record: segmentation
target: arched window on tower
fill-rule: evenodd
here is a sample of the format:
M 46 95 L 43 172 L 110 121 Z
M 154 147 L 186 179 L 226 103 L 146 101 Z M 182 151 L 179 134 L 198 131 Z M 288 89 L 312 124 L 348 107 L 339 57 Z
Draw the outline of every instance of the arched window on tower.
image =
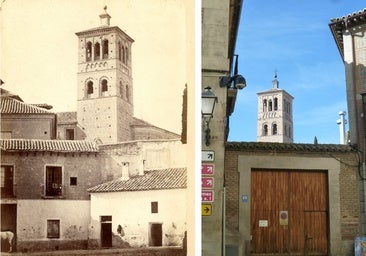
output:
M 104 59 L 108 59 L 108 52 L 109 54 L 108 47 L 108 40 L 106 39 L 104 40 L 103 41 L 102 48 L 103 56 L 102 54 L 103 58 Z
M 119 83 L 119 93 L 121 98 L 123 98 L 123 86 L 121 80 Z
M 274 98 L 274 110 L 277 111 L 278 109 L 278 98 L 276 98 L 278 97 Z
M 95 42 L 94 49 L 94 60 L 99 60 L 100 58 L 100 45 L 98 41 L 96 44 Z
M 93 83 L 92 81 L 88 81 L 87 83 L 86 90 L 86 96 L 87 98 L 91 98 L 93 93 Z
M 108 96 L 108 83 L 106 79 L 103 79 L 101 83 L 101 96 Z
M 127 46 L 125 49 L 126 58 L 126 62 L 125 62 L 127 65 L 129 58 L 129 52 Z
M 122 57 L 121 61 L 125 64 L 125 49 L 122 45 L 121 50 L 122 48 Z
M 277 135 L 278 131 L 277 130 L 277 124 L 273 123 L 275 124 L 272 124 L 272 135 Z
M 263 102 L 263 112 L 266 112 L 267 110 L 267 99 L 264 99 Z
M 118 45 L 118 58 L 121 62 L 122 60 L 122 52 L 121 47 L 121 43 L 119 40 Z
M 269 100 L 268 105 L 268 111 L 272 111 L 272 100 Z
M 266 124 L 264 124 L 263 127 L 262 135 L 265 136 L 269 135 L 268 134 L 268 125 Z
M 92 44 L 89 40 L 89 42 L 87 42 L 86 47 L 86 61 L 91 61 L 92 55 Z
M 125 92 L 126 94 L 126 98 L 127 102 L 130 102 L 130 95 L 129 86 L 130 85 L 126 84 L 126 88 Z

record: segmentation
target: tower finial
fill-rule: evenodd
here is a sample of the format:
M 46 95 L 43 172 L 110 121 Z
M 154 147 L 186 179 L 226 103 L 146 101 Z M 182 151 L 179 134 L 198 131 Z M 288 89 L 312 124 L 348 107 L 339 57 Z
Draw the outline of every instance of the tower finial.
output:
M 105 5 L 104 8 L 103 7 L 105 13 L 102 13 L 104 14 L 99 15 L 101 23 L 101 26 L 110 26 L 110 20 L 111 16 L 107 13 L 107 5 Z
M 275 70 L 274 80 L 272 82 L 272 86 L 273 84 L 272 88 L 274 89 L 278 89 L 279 87 L 279 81 L 277 79 L 277 70 Z

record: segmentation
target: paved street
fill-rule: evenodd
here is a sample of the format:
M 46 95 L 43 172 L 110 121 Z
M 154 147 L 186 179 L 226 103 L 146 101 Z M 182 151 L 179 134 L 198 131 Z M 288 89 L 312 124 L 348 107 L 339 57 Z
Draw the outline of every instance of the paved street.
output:
M 31 252 L 27 253 L 17 252 L 10 253 L 2 252 L 1 255 L 4 256 L 16 256 L 20 255 L 35 256 L 51 256 L 59 255 L 68 256 L 85 255 L 90 256 L 109 255 L 138 256 L 182 256 L 186 255 L 184 251 L 181 247 L 150 247 L 148 248 L 139 248 L 117 249 L 112 249 L 90 250 L 74 250 L 60 251 L 38 252 Z

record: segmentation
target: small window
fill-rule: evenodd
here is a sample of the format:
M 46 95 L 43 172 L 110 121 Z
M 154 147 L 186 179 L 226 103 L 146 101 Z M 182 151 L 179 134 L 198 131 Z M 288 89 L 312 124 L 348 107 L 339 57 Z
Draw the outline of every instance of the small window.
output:
M 112 216 L 100 216 L 100 222 L 111 222 L 112 220 Z
M 108 84 L 107 80 L 103 79 L 105 80 L 102 80 L 101 87 L 101 95 L 103 96 L 107 96 L 108 94 Z
M 104 40 L 102 46 L 103 56 L 102 54 L 103 59 L 108 59 L 108 40 Z
M 97 41 L 97 43 L 95 43 L 94 48 L 94 60 L 100 60 L 100 45 Z
M 66 129 L 66 140 L 74 140 L 74 129 Z
M 70 186 L 77 186 L 77 177 L 70 177 Z
M 273 124 L 272 127 L 272 133 L 273 135 L 277 135 L 277 124 Z
M 61 196 L 62 194 L 62 169 L 61 167 L 51 166 L 47 166 L 46 169 L 46 188 L 45 195 L 48 196 Z
M 272 100 L 269 100 L 268 105 L 268 111 L 272 111 Z
M 121 62 L 122 60 L 122 55 L 121 42 L 118 42 L 118 58 Z
M 92 45 L 92 43 L 91 42 L 87 42 L 86 49 L 86 61 L 91 61 Z
M 93 93 L 93 82 L 91 81 L 90 80 L 87 84 L 87 98 L 90 98 Z
M 274 98 L 274 110 L 277 111 L 278 109 L 278 99 L 276 98 Z
M 268 125 L 264 125 L 263 128 L 263 135 L 266 136 L 268 135 Z
M 60 220 L 47 220 L 47 238 L 60 238 Z
M 267 101 L 265 98 L 263 101 L 263 112 L 267 111 Z
M 151 202 L 151 213 L 158 213 L 158 202 Z
M 13 195 L 13 166 L 1 166 L 0 173 L 0 177 L 1 197 L 12 197 Z

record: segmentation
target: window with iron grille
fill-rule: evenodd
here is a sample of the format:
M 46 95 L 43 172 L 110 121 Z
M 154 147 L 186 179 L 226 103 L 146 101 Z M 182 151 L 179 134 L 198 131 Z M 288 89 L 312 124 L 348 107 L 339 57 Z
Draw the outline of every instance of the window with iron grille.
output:
M 62 194 L 62 167 L 52 166 L 47 166 L 46 169 L 46 184 L 45 195 L 48 196 L 61 196 Z
M 9 197 L 13 196 L 13 166 L 1 166 L 0 173 L 0 177 L 1 197 Z

